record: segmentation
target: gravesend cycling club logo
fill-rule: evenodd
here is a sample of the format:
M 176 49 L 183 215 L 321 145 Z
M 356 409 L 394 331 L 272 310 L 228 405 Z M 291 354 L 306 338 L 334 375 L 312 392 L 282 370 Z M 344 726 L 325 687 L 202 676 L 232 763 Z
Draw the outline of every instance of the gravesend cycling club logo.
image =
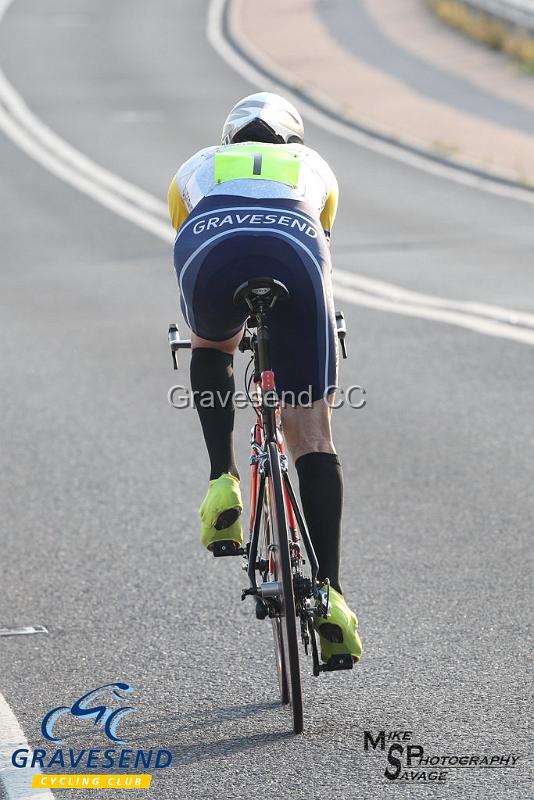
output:
M 101 746 L 80 749 L 60 747 L 55 749 L 20 747 L 11 754 L 12 766 L 18 769 L 44 770 L 73 769 L 95 770 L 97 774 L 73 772 L 62 774 L 55 771 L 50 774 L 33 774 L 31 788 L 148 788 L 151 784 L 152 774 L 139 774 L 139 770 L 168 768 L 172 762 L 172 753 L 165 749 L 145 749 L 119 748 L 114 745 L 124 745 L 128 741 L 121 732 L 124 718 L 136 711 L 130 698 L 136 689 L 123 681 L 103 685 L 82 694 L 69 705 L 58 705 L 46 713 L 42 720 L 40 728 L 44 739 L 58 746 L 75 729 L 78 736 L 82 725 L 85 735 L 93 739 L 95 728 L 115 746 L 105 748 Z M 127 773 L 102 774 L 103 769 L 118 769 Z
M 104 730 L 105 734 L 111 741 L 122 744 L 126 741 L 117 737 L 117 727 L 123 716 L 134 711 L 134 707 L 128 706 L 114 709 L 105 705 L 90 706 L 90 704 L 101 696 L 109 693 L 116 698 L 122 700 L 126 698 L 119 692 L 132 693 L 135 689 L 126 683 L 113 683 L 91 690 L 78 699 L 70 706 L 60 706 L 53 709 L 45 715 L 41 724 L 41 730 L 43 737 L 53 742 L 60 743 L 61 739 L 54 736 L 54 730 L 56 723 L 61 716 L 69 713 L 78 718 L 92 720 Z
M 442 754 L 428 753 L 422 745 L 414 742 L 412 731 L 402 730 L 382 730 L 377 732 L 364 731 L 363 740 L 363 751 L 382 751 L 386 757 L 386 766 L 383 774 L 388 780 L 408 783 L 445 782 L 451 771 L 465 769 L 506 769 L 515 768 L 521 755 L 510 753 L 494 753 L 490 754 L 466 752 Z

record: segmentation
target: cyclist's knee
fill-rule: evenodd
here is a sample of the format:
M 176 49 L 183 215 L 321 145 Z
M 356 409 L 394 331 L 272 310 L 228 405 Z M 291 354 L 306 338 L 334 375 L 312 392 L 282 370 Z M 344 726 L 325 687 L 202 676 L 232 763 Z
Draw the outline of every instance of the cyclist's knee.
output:
M 226 353 L 233 354 L 237 348 L 241 340 L 243 331 L 242 330 L 233 337 L 229 339 L 221 341 L 213 341 L 201 338 L 194 333 L 191 334 L 191 345 L 193 350 L 199 348 L 208 348 L 222 351 Z
M 322 400 L 314 403 L 312 408 L 300 407 L 287 407 L 282 410 L 282 422 L 285 440 L 294 461 L 309 452 L 336 452 L 332 439 L 330 419 L 331 412 L 326 403 Z

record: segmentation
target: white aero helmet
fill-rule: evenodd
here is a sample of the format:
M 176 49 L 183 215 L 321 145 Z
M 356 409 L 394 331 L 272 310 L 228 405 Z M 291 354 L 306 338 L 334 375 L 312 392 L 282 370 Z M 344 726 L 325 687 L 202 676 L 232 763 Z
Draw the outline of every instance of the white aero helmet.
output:
M 222 135 L 222 145 L 241 142 L 254 141 L 276 143 L 303 143 L 304 135 L 304 128 L 302 119 L 296 108 L 281 96 L 268 92 L 260 92 L 248 96 L 241 100 L 233 107 L 224 124 Z

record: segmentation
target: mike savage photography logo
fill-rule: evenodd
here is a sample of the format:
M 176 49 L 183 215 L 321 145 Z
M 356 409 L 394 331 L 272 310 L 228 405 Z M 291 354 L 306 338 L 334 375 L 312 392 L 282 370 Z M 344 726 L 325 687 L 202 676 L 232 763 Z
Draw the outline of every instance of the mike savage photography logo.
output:
M 198 406 L 202 408 L 226 407 L 233 403 L 234 409 L 259 408 L 262 403 L 271 404 L 277 401 L 281 408 L 298 406 L 305 408 L 312 408 L 313 403 L 311 386 L 297 393 L 289 390 L 280 392 L 264 391 L 261 397 L 256 392 L 249 394 L 243 390 L 232 392 L 208 391 L 192 391 L 186 386 L 176 384 L 170 388 L 167 395 L 169 404 L 176 409 L 194 408 Z M 323 398 L 333 410 L 347 406 L 357 410 L 362 409 L 366 404 L 366 389 L 360 385 L 355 384 L 344 388 L 333 385 L 328 387 L 323 394 Z
M 382 752 L 385 757 L 385 766 L 383 774 L 389 781 L 403 783 L 444 783 L 455 770 L 512 769 L 516 767 L 521 756 L 510 752 L 489 754 L 473 752 L 437 753 L 428 751 L 418 742 L 414 742 L 413 731 L 400 730 L 363 731 L 363 750 Z
M 172 762 L 172 753 L 165 749 L 139 749 L 117 746 L 126 744 L 128 740 L 122 736 L 119 730 L 126 716 L 135 712 L 129 696 L 136 690 L 129 683 L 115 682 L 98 687 L 82 694 L 69 705 L 59 705 L 47 712 L 42 720 L 40 728 L 44 739 L 57 745 L 62 744 L 67 733 L 75 731 L 79 735 L 81 724 L 86 731 L 89 722 L 92 729 L 98 728 L 112 746 L 104 747 L 75 748 L 71 747 L 39 748 L 19 747 L 11 755 L 11 766 L 17 770 L 29 770 L 32 774 L 31 788 L 65 789 L 70 788 L 150 788 L 152 775 L 140 770 L 158 770 L 168 768 Z M 90 728 L 86 734 L 89 738 L 95 738 Z M 84 771 L 80 772 L 59 772 L 66 769 Z M 117 770 L 109 774 L 103 770 Z M 68 724 L 67 719 L 76 724 Z

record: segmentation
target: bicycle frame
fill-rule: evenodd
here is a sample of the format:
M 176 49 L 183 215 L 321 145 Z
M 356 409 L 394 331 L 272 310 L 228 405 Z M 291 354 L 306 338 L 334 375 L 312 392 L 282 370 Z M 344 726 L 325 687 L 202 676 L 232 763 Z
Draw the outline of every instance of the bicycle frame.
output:
M 301 537 L 310 563 L 312 588 L 317 586 L 319 565 L 305 522 L 300 511 L 288 472 L 288 466 L 283 437 L 279 422 L 280 418 L 279 400 L 276 391 L 274 372 L 270 368 L 268 347 L 269 343 L 269 331 L 265 313 L 260 311 L 255 314 L 257 325 L 257 333 L 251 343 L 255 362 L 253 404 L 257 419 L 251 429 L 250 484 L 250 505 L 248 561 L 247 572 L 252 590 L 257 591 L 258 587 L 256 578 L 258 545 L 263 507 L 268 459 L 266 448 L 268 442 L 275 442 L 279 452 L 283 478 L 284 502 L 288 527 L 292 543 L 297 550 L 298 546 L 298 533 Z
M 250 315 L 239 348 L 243 352 L 252 350 L 254 367 L 252 378 L 246 387 L 255 415 L 250 437 L 250 497 L 249 540 L 244 547 L 231 547 L 223 540 L 213 548 L 213 556 L 244 556 L 249 586 L 242 591 L 242 599 L 252 595 L 256 601 L 256 615 L 259 620 L 270 616 L 273 625 L 281 701 L 292 705 L 294 731 L 298 733 L 303 730 L 302 696 L 297 627 L 300 620 L 300 635 L 307 656 L 311 645 L 314 675 L 333 670 L 352 668 L 352 658 L 345 654 L 331 656 L 326 664 L 320 664 L 315 629 L 317 617 L 327 617 L 329 607 L 329 580 L 318 581 L 319 565 L 307 527 L 290 480 L 282 430 L 280 404 L 269 354 L 269 314 L 278 298 L 288 298 L 287 288 L 280 282 L 267 277 L 249 280 L 237 289 L 234 295 L 234 303 L 248 306 Z M 169 341 L 175 370 L 178 350 L 190 348 L 190 341 L 180 339 L 176 325 L 169 326 Z M 343 356 L 347 357 L 343 339 L 346 332 L 343 315 L 338 311 L 336 321 Z M 307 562 L 310 578 L 302 569 Z M 248 389 L 253 382 L 253 399 Z

